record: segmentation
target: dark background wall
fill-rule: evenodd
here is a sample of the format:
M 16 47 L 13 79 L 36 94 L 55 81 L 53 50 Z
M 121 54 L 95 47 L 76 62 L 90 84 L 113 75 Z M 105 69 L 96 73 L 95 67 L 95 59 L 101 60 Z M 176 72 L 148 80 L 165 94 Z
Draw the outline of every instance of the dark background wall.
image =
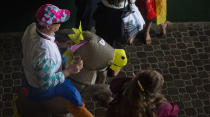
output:
M 171 21 L 178 22 L 182 22 L 199 21 L 210 21 L 210 0 L 169 0 L 167 1 L 168 9 L 168 19 Z
M 51 3 L 56 5 L 61 8 L 69 9 L 71 12 L 71 17 L 69 21 L 63 25 L 62 26 L 61 28 L 70 28 L 74 26 L 76 9 L 75 8 L 74 4 L 74 0 L 26 0 L 28 1 L 22 0 L 8 0 L 2 3 L 1 4 L 1 25 L 0 32 L 11 32 L 24 31 L 27 25 L 34 21 L 34 15 L 36 11 L 40 6 L 41 5 L 47 3 Z M 210 21 L 210 0 L 168 0 L 167 3 L 168 10 L 167 15 L 168 13 L 167 18 L 169 21 L 176 22 L 199 22 Z
M 1 19 L 3 23 L 2 24 L 2 28 L 0 28 L 0 32 L 13 32 L 24 31 L 25 27 L 34 21 L 34 17 L 37 9 L 42 5 L 48 3 L 53 4 L 59 7 L 59 8 L 66 9 L 70 10 L 70 20 L 63 25 L 62 26 L 61 28 L 71 27 L 73 26 L 75 21 L 75 17 L 76 9 L 74 5 L 74 0 L 8 0 L 4 3 L 1 3 L 1 11 L 3 11 L 1 14 Z

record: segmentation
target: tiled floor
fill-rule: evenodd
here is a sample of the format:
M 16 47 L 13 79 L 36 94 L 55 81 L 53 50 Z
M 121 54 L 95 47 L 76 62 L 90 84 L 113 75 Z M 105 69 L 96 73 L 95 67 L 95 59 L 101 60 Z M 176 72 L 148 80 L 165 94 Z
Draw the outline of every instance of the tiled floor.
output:
M 141 69 L 152 68 L 160 71 L 164 76 L 166 82 L 164 86 L 163 93 L 166 95 L 167 99 L 179 105 L 180 109 L 179 117 L 210 117 L 210 22 L 199 22 L 195 23 L 175 23 L 168 27 L 168 33 L 166 38 L 159 38 L 153 31 L 152 37 L 153 45 L 146 45 L 140 42 L 138 42 L 132 46 L 127 45 L 123 47 L 125 47 L 128 57 L 128 63 L 125 69 L 129 75 Z M 13 115 L 12 105 L 12 101 L 21 84 L 21 71 L 22 73 L 21 64 L 21 39 L 22 33 L 1 33 L 0 36 L 0 116 L 9 117 Z M 103 117 L 105 108 L 99 107 L 95 102 L 90 100 L 87 104 L 88 108 L 94 113 L 96 117 Z M 158 32 L 157 30 L 154 31 Z

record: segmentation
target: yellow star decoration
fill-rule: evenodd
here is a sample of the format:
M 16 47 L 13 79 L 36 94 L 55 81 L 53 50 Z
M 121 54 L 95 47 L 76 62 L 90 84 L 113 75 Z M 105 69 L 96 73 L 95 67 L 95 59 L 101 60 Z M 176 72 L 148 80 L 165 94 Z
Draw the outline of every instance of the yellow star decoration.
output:
M 81 40 L 84 40 L 84 38 L 82 34 L 82 30 L 81 21 L 80 24 L 79 29 L 73 28 L 72 29 L 74 32 L 74 34 L 69 34 L 68 36 L 74 43 L 79 44 Z
M 82 34 L 83 31 L 82 30 L 81 21 L 78 29 L 76 28 L 72 28 L 72 29 L 74 32 L 74 34 L 68 34 L 69 39 L 71 39 L 75 44 L 79 44 L 80 42 L 80 41 L 84 40 L 84 38 Z M 64 52 L 63 57 L 65 57 L 63 58 L 68 57 L 66 63 L 65 62 L 65 67 L 68 67 L 71 61 L 73 56 L 73 52 L 72 52 L 69 50 L 68 50 Z

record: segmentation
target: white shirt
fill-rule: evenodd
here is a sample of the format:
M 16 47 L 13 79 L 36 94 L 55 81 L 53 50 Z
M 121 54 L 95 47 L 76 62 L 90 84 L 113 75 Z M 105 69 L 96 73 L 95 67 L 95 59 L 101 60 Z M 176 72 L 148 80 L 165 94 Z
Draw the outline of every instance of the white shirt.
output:
M 65 78 L 64 75 L 61 70 L 62 66 L 62 61 L 60 53 L 56 43 L 54 42 L 55 38 L 54 36 L 50 36 L 39 31 L 42 35 L 46 36 L 47 38 L 51 40 L 48 40 L 40 36 L 36 31 L 36 25 L 37 24 L 33 23 L 29 25 L 25 31 L 23 36 L 22 39 L 23 57 L 22 62 L 25 75 L 28 82 L 31 86 L 36 88 L 47 89 L 56 85 L 60 83 L 63 83 Z

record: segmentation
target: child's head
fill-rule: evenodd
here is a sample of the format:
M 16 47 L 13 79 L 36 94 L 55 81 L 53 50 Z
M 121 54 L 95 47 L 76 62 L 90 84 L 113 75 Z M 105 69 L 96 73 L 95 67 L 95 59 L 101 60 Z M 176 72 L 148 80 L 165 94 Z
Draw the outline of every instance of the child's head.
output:
M 140 73 L 137 73 L 136 77 L 127 85 L 123 93 L 125 94 L 123 95 L 140 95 L 138 96 L 147 95 L 155 95 L 155 94 L 160 92 L 162 85 L 163 87 L 164 80 L 163 76 L 157 71 L 153 70 L 142 70 L 140 71 L 138 72 Z
M 111 108 L 119 108 L 118 110 L 120 111 L 122 115 L 119 116 L 123 117 L 127 117 L 126 113 L 130 113 L 129 117 L 130 116 L 141 117 L 156 117 L 155 111 L 157 107 L 156 106 L 162 103 L 166 103 L 167 101 L 163 95 L 160 92 L 164 82 L 163 76 L 158 72 L 154 70 L 141 70 L 136 76 L 136 77 L 124 86 L 124 89 L 121 95 L 120 99 L 117 106 Z M 112 113 L 111 115 L 114 113 L 110 112 Z
M 38 27 L 38 28 L 42 28 L 48 26 L 55 25 L 57 25 L 52 28 L 59 28 L 59 23 L 61 23 L 65 22 L 69 19 L 70 15 L 70 11 L 65 9 L 60 9 L 56 6 L 51 4 L 46 4 L 44 5 L 43 5 L 37 10 L 35 18 L 36 18 L 36 23 Z
M 161 87 L 163 86 L 164 80 L 163 76 L 157 71 L 153 70 L 143 70 L 139 72 L 134 80 L 134 83 L 135 81 L 138 85 L 140 89 L 141 90 L 147 93 L 155 93 L 159 91 L 160 91 Z

